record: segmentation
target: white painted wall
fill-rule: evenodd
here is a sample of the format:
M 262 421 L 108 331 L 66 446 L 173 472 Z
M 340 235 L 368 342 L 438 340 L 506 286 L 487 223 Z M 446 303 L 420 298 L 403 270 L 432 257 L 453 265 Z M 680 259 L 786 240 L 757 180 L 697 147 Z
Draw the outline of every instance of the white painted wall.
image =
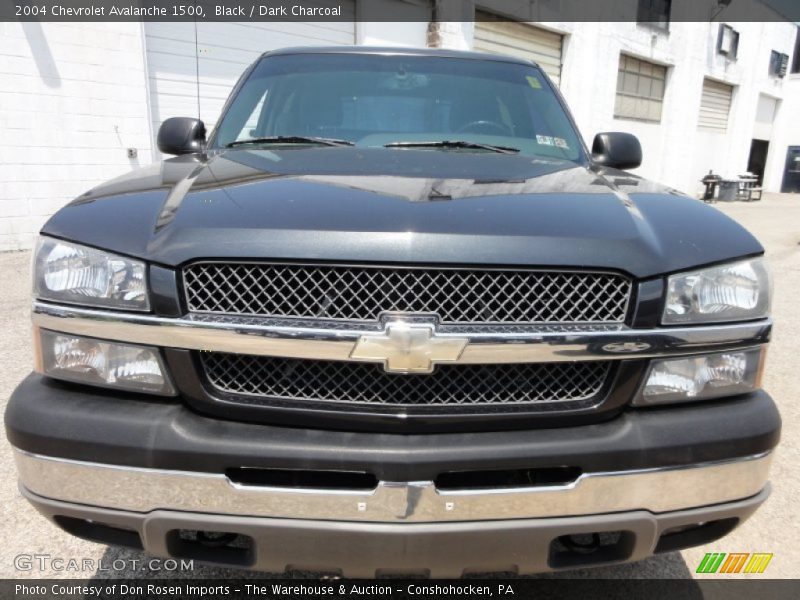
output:
M 48 216 L 73 198 L 99 182 L 126 172 L 140 163 L 150 161 L 150 127 L 148 115 L 141 27 L 138 23 L 32 23 L 4 22 L 0 27 L 0 251 L 31 247 L 35 235 Z M 129 146 L 138 149 L 138 159 L 128 159 L 126 150 Z

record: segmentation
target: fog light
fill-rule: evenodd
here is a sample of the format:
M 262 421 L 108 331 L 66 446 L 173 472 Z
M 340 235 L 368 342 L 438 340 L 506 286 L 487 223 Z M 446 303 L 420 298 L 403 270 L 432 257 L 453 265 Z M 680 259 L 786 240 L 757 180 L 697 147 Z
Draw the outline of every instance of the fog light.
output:
M 105 341 L 58 333 L 40 329 L 39 356 L 37 362 L 40 372 L 54 378 L 81 383 L 167 396 L 176 395 L 157 349 L 115 342 Z
M 753 349 L 680 358 L 653 361 L 644 385 L 634 401 L 634 405 L 653 405 L 706 399 L 743 393 L 757 389 L 760 385 L 760 374 L 763 367 L 762 357 L 764 349 Z

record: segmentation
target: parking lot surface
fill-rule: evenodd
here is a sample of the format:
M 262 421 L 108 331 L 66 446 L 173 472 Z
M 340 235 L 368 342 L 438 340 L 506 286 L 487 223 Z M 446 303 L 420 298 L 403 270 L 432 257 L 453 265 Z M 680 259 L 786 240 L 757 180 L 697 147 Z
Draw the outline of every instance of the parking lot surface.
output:
M 764 577 L 800 578 L 800 512 L 795 501 L 800 495 L 800 403 L 796 400 L 800 338 L 800 311 L 797 307 L 800 294 L 800 195 L 765 194 L 763 201 L 750 203 L 719 203 L 715 206 L 740 222 L 762 241 L 773 271 L 774 285 L 773 313 L 775 321 L 773 341 L 770 348 L 764 386 L 778 402 L 784 421 L 783 438 L 776 455 L 772 471 L 773 495 L 754 517 L 726 538 L 712 544 L 678 553 L 663 555 L 629 565 L 573 571 L 543 577 L 608 578 L 699 578 L 694 572 L 706 552 L 767 552 L 775 554 Z M 235 570 L 210 568 L 196 565 L 194 569 L 173 572 L 160 569 L 158 562 L 148 566 L 149 557 L 137 552 L 83 541 L 62 532 L 35 512 L 18 493 L 11 448 L 3 435 L 0 444 L 0 504 L 3 512 L 0 553 L 0 578 L 173 577 L 251 577 L 264 575 Z M 0 254 L 0 325 L 4 340 L 0 348 L 0 400 L 3 408 L 14 387 L 31 370 L 32 358 L 29 313 L 29 252 Z M 87 569 L 56 569 L 50 564 L 43 570 L 34 562 L 28 570 L 25 556 L 36 554 L 75 561 Z M 314 573 L 296 573 L 298 577 L 313 577 Z

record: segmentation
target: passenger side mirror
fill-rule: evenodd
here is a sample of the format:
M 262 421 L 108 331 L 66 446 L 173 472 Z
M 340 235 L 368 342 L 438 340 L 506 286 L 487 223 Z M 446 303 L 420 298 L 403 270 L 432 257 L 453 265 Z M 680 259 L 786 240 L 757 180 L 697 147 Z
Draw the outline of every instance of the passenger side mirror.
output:
M 632 169 L 640 166 L 642 161 L 642 150 L 639 140 L 632 134 L 620 132 L 606 132 L 595 135 L 592 150 L 592 157 L 595 164 L 618 169 Z
M 164 121 L 159 128 L 157 139 L 157 146 L 162 153 L 175 155 L 192 154 L 202 152 L 205 147 L 205 141 L 206 131 L 204 123 L 200 119 L 184 117 L 173 117 Z

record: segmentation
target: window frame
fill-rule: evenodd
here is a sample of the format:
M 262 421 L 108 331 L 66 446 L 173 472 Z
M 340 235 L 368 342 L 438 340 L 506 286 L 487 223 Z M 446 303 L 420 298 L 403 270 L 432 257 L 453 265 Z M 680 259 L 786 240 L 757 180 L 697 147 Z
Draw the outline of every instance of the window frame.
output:
M 663 111 L 669 74 L 667 66 L 644 59 L 630 54 L 620 53 L 617 74 L 617 85 L 615 91 L 615 102 L 613 114 L 614 119 L 623 119 L 656 124 L 661 124 L 663 117 Z M 624 114 L 619 109 L 620 97 L 660 103 L 659 117 L 656 119 L 638 114 Z M 624 91 L 624 83 L 620 84 L 627 76 L 637 76 L 636 86 L 638 91 L 640 78 L 646 78 L 651 80 L 651 91 L 653 81 L 662 81 L 660 97 Z M 630 60 L 636 61 L 638 70 L 634 72 L 628 69 Z M 653 74 L 649 75 L 642 73 L 642 65 L 648 65 Z M 657 69 L 663 72 L 663 78 L 657 77 L 653 72 Z
M 738 59 L 738 52 L 740 33 L 731 26 L 722 22 L 719 28 L 717 44 L 717 52 L 725 56 L 730 60 L 734 61 Z M 726 31 L 730 31 L 732 38 L 732 47 L 730 52 L 723 49 L 723 44 L 724 36 Z

